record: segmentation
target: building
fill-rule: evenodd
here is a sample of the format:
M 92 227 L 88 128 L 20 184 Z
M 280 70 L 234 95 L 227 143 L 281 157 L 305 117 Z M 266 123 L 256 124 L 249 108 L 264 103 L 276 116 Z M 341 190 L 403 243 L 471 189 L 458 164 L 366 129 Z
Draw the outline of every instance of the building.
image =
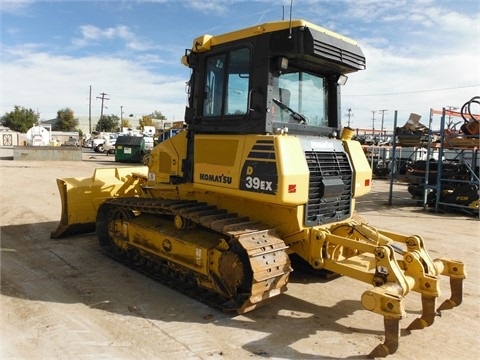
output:
M 91 134 L 95 129 L 95 127 L 100 117 L 101 116 L 91 116 L 91 118 L 88 117 L 90 116 L 75 116 L 76 119 L 78 119 L 78 124 L 77 129 L 82 131 L 82 133 L 87 134 Z M 55 125 L 58 120 L 55 117 L 54 119 L 44 120 L 40 120 L 40 125 Z

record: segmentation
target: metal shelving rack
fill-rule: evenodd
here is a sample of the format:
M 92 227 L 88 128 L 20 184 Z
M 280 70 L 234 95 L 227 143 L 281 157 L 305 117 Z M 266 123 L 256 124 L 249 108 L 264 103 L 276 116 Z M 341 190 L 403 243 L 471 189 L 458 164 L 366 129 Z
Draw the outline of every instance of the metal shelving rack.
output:
M 438 149 L 438 156 L 436 178 L 435 184 L 429 184 L 430 174 L 430 161 L 428 161 L 431 157 L 433 148 L 432 143 L 433 134 L 432 127 L 432 114 L 430 117 L 428 129 L 428 140 L 426 145 L 427 155 L 427 159 L 425 167 L 425 175 L 423 179 L 423 200 L 422 204 L 425 211 L 429 205 L 428 196 L 430 192 L 435 191 L 435 212 L 440 212 L 440 206 L 449 207 L 471 211 L 471 208 L 467 206 L 441 201 L 442 185 L 447 182 L 452 183 L 467 183 L 479 190 L 479 175 L 475 170 L 477 162 L 479 158 L 478 147 L 465 147 L 449 144 L 449 139 L 445 135 L 445 108 L 443 108 L 440 126 L 440 145 Z M 468 171 L 469 179 L 465 180 L 448 179 L 444 177 L 444 163 L 447 161 L 451 162 L 456 161 L 465 165 Z M 393 187 L 396 174 L 396 165 L 397 161 L 396 156 L 396 145 L 397 135 L 396 131 L 397 125 L 397 111 L 395 111 L 394 122 L 394 129 L 390 175 L 390 184 L 388 205 L 392 205 L 393 201 Z M 453 150 L 456 154 L 455 159 L 445 160 L 445 146 L 446 142 L 449 150 Z M 465 160 L 465 154 L 470 152 L 470 163 Z M 476 137 L 463 135 L 462 138 L 471 139 Z
M 467 148 L 459 146 L 454 146 L 453 144 L 449 144 L 449 148 L 455 151 L 459 160 L 467 168 L 469 179 L 467 180 L 457 180 L 444 178 L 443 173 L 443 169 L 445 148 L 445 144 L 449 143 L 449 139 L 445 136 L 445 108 L 443 108 L 442 112 L 440 134 L 441 134 L 441 138 L 439 154 L 438 165 L 435 190 L 436 190 L 435 212 L 439 212 L 441 206 L 453 207 L 458 209 L 471 210 L 469 207 L 452 203 L 442 202 L 440 201 L 441 195 L 442 183 L 448 182 L 453 183 L 451 182 L 470 184 L 470 186 L 476 187 L 478 194 L 480 181 L 479 180 L 479 175 L 475 172 L 476 164 L 478 160 L 478 146 L 471 148 Z M 471 163 L 465 162 L 465 153 L 469 151 L 471 152 Z M 472 136 L 463 135 L 463 138 L 468 139 L 476 139 Z M 428 192 L 426 188 L 424 192 Z
M 392 151 L 390 167 L 390 175 L 389 179 L 390 183 L 388 205 L 392 205 L 394 196 L 393 195 L 393 187 L 395 178 L 397 178 L 397 172 L 401 167 L 402 163 L 400 162 L 397 163 L 397 148 L 400 146 L 397 146 L 397 125 L 398 113 L 397 109 L 394 113 L 393 135 L 392 146 Z M 428 161 L 431 153 L 431 131 L 432 117 L 430 117 L 429 122 L 429 131 L 427 145 L 427 153 L 426 155 Z M 427 160 L 426 165 L 426 172 L 425 179 L 421 179 L 425 181 L 425 188 L 428 184 L 429 163 Z M 418 145 L 420 146 L 411 146 L 415 149 L 412 155 L 413 157 L 419 149 L 424 149 L 425 146 Z M 426 188 L 424 189 L 423 204 L 424 208 L 426 208 L 426 201 L 427 203 L 426 195 L 427 191 Z M 417 199 L 408 199 L 408 200 L 412 202 L 418 203 L 420 201 Z M 401 198 L 405 201 L 407 199 Z

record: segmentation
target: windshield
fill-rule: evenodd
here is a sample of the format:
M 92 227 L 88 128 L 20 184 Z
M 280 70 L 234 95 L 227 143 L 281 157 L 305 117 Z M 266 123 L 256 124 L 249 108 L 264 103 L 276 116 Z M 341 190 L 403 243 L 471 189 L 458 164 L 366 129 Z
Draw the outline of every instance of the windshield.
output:
M 275 105 L 273 114 L 275 122 L 304 124 L 312 126 L 327 126 L 328 122 L 327 116 L 325 82 L 324 78 L 300 71 L 281 74 L 278 79 L 278 87 L 274 87 L 273 100 Z

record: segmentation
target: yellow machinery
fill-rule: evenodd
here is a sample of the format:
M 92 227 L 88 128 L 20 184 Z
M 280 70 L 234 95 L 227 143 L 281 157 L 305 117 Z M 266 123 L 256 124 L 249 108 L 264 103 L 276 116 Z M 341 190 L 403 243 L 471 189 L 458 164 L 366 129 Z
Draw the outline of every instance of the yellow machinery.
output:
M 399 321 L 404 316 L 403 297 L 412 290 L 421 294 L 424 313 L 407 328 L 420 329 L 432 324 L 438 311 L 455 307 L 462 302 L 462 282 L 466 275 L 463 262 L 446 259 L 431 260 L 421 237 L 400 234 L 372 227 L 354 215 L 355 199 L 369 192 L 371 185 L 371 170 L 359 143 L 351 140 L 352 130 L 340 127 L 340 87 L 346 80 L 346 74 L 366 68 L 362 50 L 354 41 L 302 20 L 269 23 L 218 36 L 205 35 L 194 40 L 192 48 L 186 51 L 181 61 L 192 70 L 188 88 L 189 102 L 185 114 L 186 129 L 157 145 L 145 159 L 146 167 L 107 169 L 97 169 L 92 178 L 57 179 L 62 201 L 61 224 L 52 237 L 96 229 L 101 246 L 107 255 L 149 273 L 157 279 L 192 296 L 222 309 L 244 313 L 285 291 L 294 260 L 317 270 L 326 270 L 354 278 L 371 285 L 360 299 L 365 308 L 384 317 L 385 341 L 373 350 L 369 356 L 385 356 L 396 351 L 399 337 Z M 450 277 L 452 296 L 436 309 L 440 274 Z

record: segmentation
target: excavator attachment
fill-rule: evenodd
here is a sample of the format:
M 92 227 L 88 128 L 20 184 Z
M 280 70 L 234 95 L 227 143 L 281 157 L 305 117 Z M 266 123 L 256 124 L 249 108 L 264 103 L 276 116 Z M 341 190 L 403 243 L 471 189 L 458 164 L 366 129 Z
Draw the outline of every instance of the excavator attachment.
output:
M 452 309 L 461 304 L 463 295 L 463 281 L 466 277 L 465 264 L 457 260 L 441 258 L 431 260 L 420 235 L 408 236 L 373 227 L 358 216 L 347 222 L 335 225 L 328 229 L 313 233 L 324 258 L 319 261 L 325 269 L 369 283 L 375 287 L 364 292 L 361 299 L 364 308 L 384 317 L 385 335 L 384 343 L 380 344 L 369 354 L 369 358 L 384 357 L 397 351 L 400 334 L 400 320 L 405 317 L 403 298 L 410 292 L 416 292 L 421 295 L 422 311 L 421 316 L 415 319 L 405 330 L 409 331 L 423 329 L 433 324 L 435 317 L 440 315 L 440 311 Z M 444 301 L 437 309 L 436 300 L 441 294 L 440 287 L 440 275 L 448 277 L 450 281 L 451 297 Z
M 60 223 L 56 231 L 51 233 L 51 238 L 57 238 L 68 235 L 92 232 L 95 230 L 95 220 L 99 206 L 107 199 L 120 196 L 138 196 L 142 191 L 139 183 L 146 179 L 147 167 L 124 167 L 122 168 L 100 168 L 96 169 L 92 177 L 80 178 L 71 178 L 57 179 L 57 184 L 61 198 L 62 210 Z

